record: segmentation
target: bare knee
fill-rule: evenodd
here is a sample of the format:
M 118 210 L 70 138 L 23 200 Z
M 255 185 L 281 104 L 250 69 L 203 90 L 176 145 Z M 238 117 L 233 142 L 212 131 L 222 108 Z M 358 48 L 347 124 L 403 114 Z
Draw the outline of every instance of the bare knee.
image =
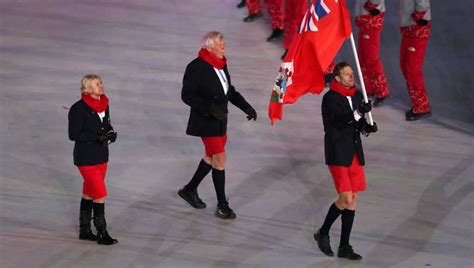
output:
M 212 166 L 212 157 L 208 156 L 204 156 L 203 159 L 203 161 L 207 164 Z
M 223 170 L 225 169 L 225 165 L 226 157 L 225 152 L 217 154 L 216 154 L 212 156 L 212 166 L 214 169 Z
M 105 203 L 106 197 L 101 197 L 103 198 L 94 199 L 94 203 Z
M 355 210 L 358 199 L 358 195 L 357 193 L 353 193 L 352 196 L 352 200 L 348 205 L 346 208 L 350 210 Z
M 336 206 L 340 209 L 342 210 L 348 208 L 353 202 L 353 193 L 351 192 L 343 192 L 341 193 L 340 193 L 337 201 L 336 202 Z

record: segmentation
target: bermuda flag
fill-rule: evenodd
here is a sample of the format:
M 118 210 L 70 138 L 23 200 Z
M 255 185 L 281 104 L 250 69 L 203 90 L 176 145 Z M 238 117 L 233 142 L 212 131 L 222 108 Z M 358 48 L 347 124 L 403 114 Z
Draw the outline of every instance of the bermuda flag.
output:
M 299 27 L 297 35 L 291 45 L 279 69 L 275 85 L 272 91 L 269 108 L 269 116 L 272 126 L 276 119 L 282 120 L 283 105 L 293 103 L 297 101 L 299 97 L 309 92 L 316 94 L 321 93 L 325 86 L 324 73 L 333 60 L 345 39 L 349 38 L 352 31 L 351 27 L 350 16 L 344 0 L 313 0 L 304 17 Z

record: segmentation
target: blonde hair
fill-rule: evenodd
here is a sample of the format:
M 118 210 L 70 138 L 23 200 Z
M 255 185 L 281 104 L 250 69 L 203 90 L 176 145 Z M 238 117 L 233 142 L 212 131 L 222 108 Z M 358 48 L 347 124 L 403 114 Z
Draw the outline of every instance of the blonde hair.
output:
M 217 39 L 223 39 L 224 37 L 222 33 L 215 31 L 211 31 L 213 32 L 209 32 L 204 35 L 201 42 L 202 44 L 202 48 L 210 48 L 214 46 L 214 40 Z
M 81 81 L 81 93 L 88 93 L 87 89 L 89 88 L 92 81 L 95 80 L 102 80 L 100 76 L 95 74 L 86 74 Z

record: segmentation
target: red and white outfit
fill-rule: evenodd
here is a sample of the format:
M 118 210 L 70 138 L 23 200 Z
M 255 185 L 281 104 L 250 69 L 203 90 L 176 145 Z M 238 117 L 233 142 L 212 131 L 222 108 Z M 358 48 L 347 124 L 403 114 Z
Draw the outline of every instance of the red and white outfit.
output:
M 375 95 L 378 98 L 385 98 L 390 94 L 382 62 L 379 56 L 380 48 L 380 37 L 384 22 L 385 8 L 384 0 L 357 0 L 355 6 L 355 24 L 359 27 L 358 40 L 358 55 L 367 93 Z M 380 14 L 373 16 L 369 11 L 375 9 L 379 10 Z
M 304 0 L 285 0 L 285 17 L 284 15 L 285 22 L 285 27 L 284 25 L 285 30 L 283 42 L 283 48 L 288 50 L 290 46 L 295 37 L 300 23 L 303 18 L 305 13 L 308 6 L 308 1 Z
M 264 1 L 267 6 L 269 15 L 270 15 L 271 21 L 272 29 L 284 29 L 284 18 L 283 1 L 281 0 L 266 0 Z M 262 8 L 261 7 L 260 0 L 247 0 L 247 7 L 249 15 L 255 14 L 259 12 L 261 12 Z
M 400 50 L 400 67 L 407 84 L 408 92 L 412 102 L 412 108 L 414 113 L 427 113 L 431 111 L 423 76 L 422 70 L 423 66 L 425 52 L 430 34 L 431 23 L 430 0 L 400 0 L 400 29 L 402 38 Z M 428 21 L 428 25 L 418 25 L 416 21 L 422 19 Z

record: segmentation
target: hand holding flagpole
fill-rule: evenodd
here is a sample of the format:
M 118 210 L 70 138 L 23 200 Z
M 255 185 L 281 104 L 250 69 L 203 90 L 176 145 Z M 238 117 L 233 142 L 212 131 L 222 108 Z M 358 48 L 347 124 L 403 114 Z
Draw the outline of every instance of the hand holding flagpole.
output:
M 359 78 L 361 85 L 363 95 L 364 99 L 364 102 L 368 103 L 368 98 L 362 74 L 359 61 L 354 39 L 353 36 L 352 32 L 350 35 L 351 44 L 355 60 Z M 373 120 L 371 112 L 366 113 L 368 114 L 369 124 L 372 125 L 373 125 Z

